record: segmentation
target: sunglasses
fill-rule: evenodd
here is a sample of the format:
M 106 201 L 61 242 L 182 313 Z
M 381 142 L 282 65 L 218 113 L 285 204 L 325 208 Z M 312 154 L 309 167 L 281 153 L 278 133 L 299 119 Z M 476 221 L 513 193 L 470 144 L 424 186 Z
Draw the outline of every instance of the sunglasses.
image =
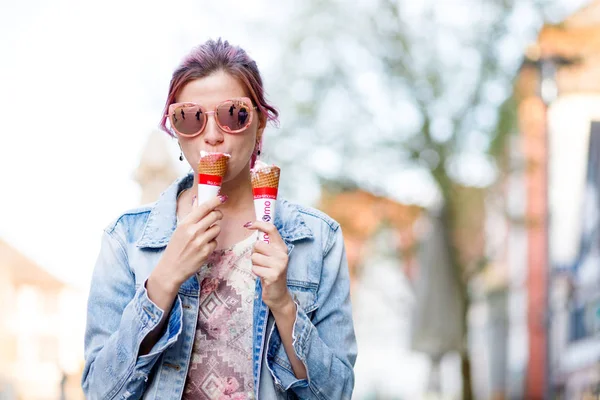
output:
M 239 99 L 227 100 L 217 105 L 212 111 L 208 111 L 199 104 L 191 103 L 176 103 L 169 105 L 168 112 L 168 116 L 171 126 L 176 133 L 185 137 L 194 137 L 201 133 L 207 125 L 208 115 L 214 114 L 216 122 L 220 129 L 228 133 L 238 133 L 242 132 L 248 128 L 252 122 L 253 114 L 257 107 L 253 106 L 250 98 L 241 98 Z

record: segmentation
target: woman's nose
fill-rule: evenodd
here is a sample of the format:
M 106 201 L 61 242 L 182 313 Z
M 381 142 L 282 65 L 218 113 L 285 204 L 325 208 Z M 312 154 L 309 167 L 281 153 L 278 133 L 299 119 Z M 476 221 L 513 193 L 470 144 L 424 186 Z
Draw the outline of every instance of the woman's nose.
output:
M 204 132 L 204 141 L 209 145 L 214 146 L 222 142 L 223 142 L 224 135 L 217 125 L 215 120 L 214 115 L 209 117 Z

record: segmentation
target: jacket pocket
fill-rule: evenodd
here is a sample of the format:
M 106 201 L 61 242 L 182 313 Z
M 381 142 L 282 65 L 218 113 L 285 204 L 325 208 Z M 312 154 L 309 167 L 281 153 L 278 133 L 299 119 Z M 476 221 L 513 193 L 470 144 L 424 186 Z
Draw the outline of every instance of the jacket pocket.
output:
M 308 314 L 312 312 L 318 308 L 317 297 L 317 293 L 318 285 L 315 283 L 300 281 L 292 280 L 288 280 L 287 285 L 290 292 L 295 301 L 300 305 L 306 314 Z

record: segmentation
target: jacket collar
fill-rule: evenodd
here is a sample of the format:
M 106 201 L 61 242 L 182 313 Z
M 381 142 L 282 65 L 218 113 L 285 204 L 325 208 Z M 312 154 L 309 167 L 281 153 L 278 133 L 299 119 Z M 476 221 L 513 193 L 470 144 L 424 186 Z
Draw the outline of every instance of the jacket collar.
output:
M 193 184 L 193 172 L 191 172 L 179 178 L 159 196 L 158 200 L 152 205 L 149 216 L 147 220 L 141 236 L 137 243 L 137 247 L 142 248 L 159 248 L 167 245 L 177 225 L 176 214 L 177 196 L 185 189 L 189 189 Z M 312 231 L 306 224 L 297 206 L 284 200 L 277 200 L 274 223 L 282 237 L 288 246 L 293 242 L 303 239 L 312 239 L 314 236 Z

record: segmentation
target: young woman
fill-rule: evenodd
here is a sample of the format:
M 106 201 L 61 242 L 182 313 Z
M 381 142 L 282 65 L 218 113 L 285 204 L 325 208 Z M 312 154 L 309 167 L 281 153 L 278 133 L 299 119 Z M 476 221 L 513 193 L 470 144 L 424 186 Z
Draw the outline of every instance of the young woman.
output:
M 85 367 L 81 384 L 88 399 L 350 399 L 354 384 L 353 368 L 357 355 L 349 293 L 349 276 L 341 230 L 338 223 L 319 211 L 278 199 L 274 224 L 256 220 L 249 172 L 260 153 L 263 132 L 268 121 L 277 121 L 277 110 L 266 102 L 262 82 L 256 63 L 240 48 L 220 40 L 210 40 L 193 50 L 173 73 L 161 126 L 168 133 L 175 136 L 193 172 L 177 180 L 152 204 L 126 212 L 105 229 L 89 293 L 85 348 Z M 201 151 L 225 152 L 231 155 L 219 197 L 196 205 L 197 167 Z M 257 240 L 258 231 L 269 233 L 270 244 Z

